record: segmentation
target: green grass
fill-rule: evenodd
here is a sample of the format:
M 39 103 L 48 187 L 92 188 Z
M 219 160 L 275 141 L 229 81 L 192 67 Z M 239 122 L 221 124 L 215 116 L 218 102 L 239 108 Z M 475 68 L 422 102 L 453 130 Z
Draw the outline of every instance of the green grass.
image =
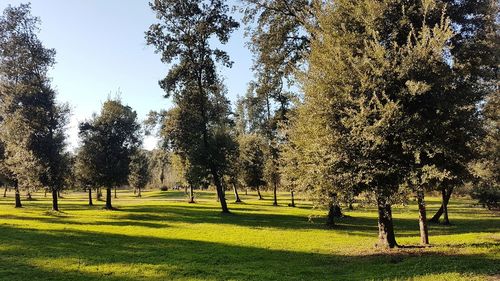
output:
M 37 193 L 33 201 L 23 201 L 24 209 L 13 209 L 13 193 L 6 198 L 0 198 L 0 280 L 258 280 L 495 280 L 500 277 L 500 215 L 474 206 L 472 201 L 464 199 L 451 201 L 450 210 L 451 226 L 430 225 L 431 248 L 414 247 L 386 250 L 374 248 L 377 234 L 376 212 L 368 207 L 346 212 L 347 217 L 340 219 L 335 229 L 324 228 L 324 212 L 313 210 L 308 202 L 300 201 L 297 208 L 286 207 L 288 195 L 282 194 L 279 207 L 273 207 L 270 195 L 263 201 L 257 201 L 254 193 L 242 197 L 244 204 L 229 204 L 233 214 L 225 215 L 221 214 L 213 192 L 198 192 L 198 203 L 186 204 L 182 192 L 144 192 L 142 198 L 134 198 L 133 194 L 122 191 L 113 203 L 117 210 L 108 212 L 102 209 L 103 201 L 92 207 L 86 206 L 86 193 L 67 193 L 60 201 L 61 213 L 50 212 L 50 200 Z M 398 243 L 409 246 L 419 245 L 416 206 L 394 208 L 395 225 Z M 439 207 L 438 198 L 428 198 L 429 215 Z

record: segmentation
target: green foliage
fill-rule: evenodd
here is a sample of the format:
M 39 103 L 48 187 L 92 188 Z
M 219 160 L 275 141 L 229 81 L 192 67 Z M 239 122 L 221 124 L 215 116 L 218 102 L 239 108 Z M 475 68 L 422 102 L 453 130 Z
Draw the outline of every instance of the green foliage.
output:
M 248 134 L 239 136 L 239 147 L 240 151 L 239 160 L 240 169 L 242 180 L 247 187 L 256 188 L 263 186 L 266 182 L 264 181 L 265 161 L 265 143 L 263 139 L 258 135 L 254 134 Z
M 24 188 L 34 188 L 47 187 L 53 191 L 62 190 L 69 171 L 69 156 L 65 151 L 65 133 L 69 111 L 69 107 L 65 105 L 58 105 L 55 100 L 56 93 L 50 86 L 50 80 L 47 76 L 47 71 L 54 63 L 55 50 L 45 48 L 37 36 L 38 31 L 39 19 L 31 15 L 29 4 L 22 4 L 18 7 L 7 7 L 0 19 L 0 93 L 2 101 L 0 105 L 1 127 L 0 135 L 4 146 L 2 166 L 9 178 Z
M 137 149 L 140 143 L 140 139 L 139 134 L 140 126 L 137 122 L 137 114 L 128 106 L 123 105 L 119 100 L 108 99 L 103 105 L 100 114 L 87 121 L 80 124 L 80 131 L 81 145 L 78 155 L 78 164 L 80 168 L 80 176 L 84 179 L 86 183 L 90 183 L 95 187 L 105 187 L 110 188 L 126 184 L 129 171 L 129 166 L 130 160 L 133 154 Z
M 149 168 L 150 166 L 148 157 L 145 151 L 137 150 L 131 157 L 129 165 L 129 169 L 128 182 L 130 186 L 134 188 L 141 189 L 145 188 L 150 179 L 150 172 Z

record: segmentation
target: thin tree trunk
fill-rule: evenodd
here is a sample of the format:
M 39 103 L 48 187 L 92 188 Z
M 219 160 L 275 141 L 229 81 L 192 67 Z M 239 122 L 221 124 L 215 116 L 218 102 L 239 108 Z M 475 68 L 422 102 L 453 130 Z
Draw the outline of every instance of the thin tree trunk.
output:
M 291 194 L 291 204 L 288 206 L 292 207 L 296 207 L 294 197 L 294 192 L 292 189 Z
M 441 216 L 445 213 L 446 213 L 445 218 L 444 216 L 443 224 L 450 224 L 448 216 L 448 212 L 447 207 L 453 191 L 453 187 L 448 188 L 444 187 L 441 189 L 442 197 L 442 203 L 439 210 L 435 213 L 435 215 L 428 221 L 434 223 L 438 223 Z
M 6 197 L 7 195 L 8 186 L 6 184 L 4 191 L 3 197 Z
M 278 206 L 277 197 L 277 185 L 278 184 L 274 183 L 273 190 L 273 206 Z
M 22 207 L 21 198 L 19 190 L 17 183 L 15 185 L 15 206 L 16 208 L 20 208 Z
M 191 184 L 189 188 L 190 188 L 189 194 L 190 192 L 190 198 L 189 203 L 195 203 L 194 196 L 193 184 L 192 186 Z
M 93 206 L 92 195 L 92 188 L 89 187 L 88 190 L 88 202 L 89 206 Z
M 52 210 L 55 211 L 59 211 L 58 204 L 58 191 L 56 190 L 52 190 Z
M 257 191 L 259 199 L 259 200 L 263 200 L 263 198 L 260 192 L 260 189 L 257 185 Z
M 111 195 L 112 191 L 111 188 L 107 188 L 106 191 L 106 202 L 105 209 L 110 210 L 112 210 L 113 209 L 111 199 L 112 201 L 112 193 Z
M 423 245 L 429 245 L 428 229 L 426 216 L 426 212 L 425 201 L 424 192 L 423 188 L 419 188 L 417 192 L 417 197 L 419 213 L 419 224 L 421 243 Z
M 233 190 L 235 198 L 235 203 L 239 203 L 242 202 L 239 196 L 237 189 L 236 184 L 233 183 Z
M 245 188 L 245 195 L 248 195 L 248 188 Z
M 47 193 L 48 189 L 46 187 L 44 190 L 44 197 L 47 197 Z
M 116 200 L 117 196 L 117 187 L 115 187 L 114 190 L 114 197 Z
M 378 209 L 378 217 L 379 239 L 378 246 L 384 247 L 393 248 L 398 246 L 396 240 L 394 232 L 392 213 L 391 206 L 387 201 L 387 200 L 379 196 L 377 199 Z
M 138 195 L 136 196 L 141 197 L 142 197 L 141 188 L 137 188 Z

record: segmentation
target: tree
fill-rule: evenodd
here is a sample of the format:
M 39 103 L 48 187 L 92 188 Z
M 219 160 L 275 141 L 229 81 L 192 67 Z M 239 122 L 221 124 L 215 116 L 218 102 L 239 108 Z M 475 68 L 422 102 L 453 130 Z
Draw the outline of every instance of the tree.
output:
M 65 153 L 65 127 L 69 110 L 67 106 L 55 104 L 55 92 L 51 89 L 47 71 L 54 63 L 55 50 L 44 48 L 42 43 L 37 37 L 39 19 L 31 15 L 29 4 L 23 4 L 18 7 L 7 7 L 0 19 L 0 88 L 1 100 L 0 113 L 2 117 L 0 134 L 5 147 L 5 164 L 13 179 L 16 191 L 16 207 L 21 207 L 19 192 L 20 187 L 28 188 L 48 187 L 53 195 L 53 210 L 58 210 L 57 194 L 64 184 L 67 153 Z
M 109 210 L 113 209 L 111 199 L 111 189 L 127 183 L 130 159 L 139 146 L 140 142 L 139 134 L 140 126 L 137 121 L 137 114 L 131 107 L 123 105 L 119 99 L 108 99 L 104 103 L 99 116 L 94 114 L 93 118 L 80 124 L 79 128 L 80 130 L 79 135 L 81 139 L 81 160 L 88 166 L 90 171 L 95 174 L 91 178 L 94 186 L 101 186 L 106 187 L 106 204 L 105 208 Z
M 215 38 L 222 44 L 228 43 L 229 35 L 240 25 L 231 17 L 227 15 L 229 7 L 220 0 L 202 1 L 190 0 L 186 1 L 164 0 L 157 0 L 149 4 L 161 22 L 151 25 L 146 34 L 147 44 L 155 46 L 157 52 L 162 54 L 162 62 L 173 64 L 165 79 L 160 82 L 160 86 L 166 91 L 166 97 L 173 96 L 175 107 L 170 112 L 165 125 L 164 136 L 174 151 L 189 161 L 192 168 L 210 175 L 216 188 L 223 213 L 229 212 L 225 198 L 222 180 L 224 171 L 227 167 L 227 148 L 222 146 L 228 142 L 229 116 L 229 104 L 225 96 L 225 91 L 220 80 L 217 76 L 216 69 L 217 62 L 229 68 L 232 64 L 227 53 L 220 49 L 211 47 L 211 40 Z
M 144 151 L 138 150 L 132 155 L 129 166 L 129 171 L 128 182 L 130 186 L 138 190 L 138 197 L 141 197 L 141 189 L 145 188 L 150 179 L 149 163 L 149 159 Z
M 242 177 L 244 184 L 249 187 L 256 189 L 259 197 L 259 201 L 263 199 L 260 192 L 260 187 L 265 184 L 264 177 L 265 161 L 263 148 L 264 142 L 260 136 L 255 134 L 247 134 L 239 136 L 240 159 L 239 160 Z

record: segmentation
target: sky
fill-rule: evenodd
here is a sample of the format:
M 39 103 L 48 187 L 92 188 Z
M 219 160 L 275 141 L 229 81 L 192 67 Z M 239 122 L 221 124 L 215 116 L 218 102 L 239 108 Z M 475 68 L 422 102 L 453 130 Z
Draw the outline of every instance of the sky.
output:
M 56 63 L 49 73 L 52 80 L 52 85 L 58 92 L 58 101 L 68 103 L 72 109 L 71 121 L 68 128 L 69 148 L 73 149 L 78 146 L 78 123 L 91 117 L 93 113 L 99 113 L 102 104 L 110 94 L 113 98 L 119 91 L 122 102 L 135 109 L 141 122 L 150 110 L 159 110 L 171 107 L 171 101 L 163 97 L 164 92 L 158 85 L 158 80 L 162 79 L 168 71 L 168 66 L 161 63 L 159 54 L 154 54 L 154 47 L 145 45 L 144 32 L 156 19 L 146 0 L 31 0 L 32 14 L 41 19 L 40 32 L 39 37 L 47 48 L 54 48 L 56 52 Z M 241 26 L 232 36 L 227 45 L 223 46 L 235 63 L 231 69 L 219 68 L 228 90 L 228 97 L 233 103 L 238 95 L 244 95 L 249 81 L 253 78 L 251 69 L 252 55 L 244 43 L 249 40 L 243 36 L 244 30 Z M 0 0 L 0 10 L 4 10 L 9 5 L 15 6 L 28 1 L 9 0 Z M 148 136 L 144 141 L 144 148 L 153 149 L 157 139 Z M 239 20 L 240 15 L 232 15 Z

